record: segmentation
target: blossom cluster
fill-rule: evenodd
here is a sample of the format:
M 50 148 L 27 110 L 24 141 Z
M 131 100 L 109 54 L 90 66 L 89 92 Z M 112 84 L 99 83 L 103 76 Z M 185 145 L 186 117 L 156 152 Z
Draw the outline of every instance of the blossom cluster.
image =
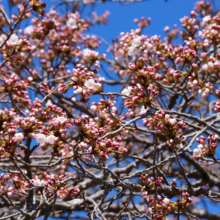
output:
M 178 135 L 182 133 L 182 129 L 185 127 L 185 123 L 184 123 L 181 121 L 178 122 L 175 118 L 171 118 L 170 115 L 166 114 L 165 113 L 164 111 L 160 110 L 160 111 L 155 113 L 151 118 L 144 118 L 143 121 L 144 125 L 145 125 L 150 129 L 156 128 L 156 132 L 164 134 L 168 139 L 167 143 L 169 147 L 170 146 L 175 146 L 180 144 L 182 140 L 182 137 Z
M 156 187 L 158 188 L 163 186 L 163 181 L 164 183 L 163 177 L 159 177 L 155 180 L 153 177 L 149 178 L 148 174 L 143 174 L 145 175 L 141 175 L 141 179 L 144 185 L 144 187 L 142 191 L 142 196 L 144 199 L 149 201 L 149 208 L 147 209 L 146 214 L 154 215 L 153 216 L 153 218 L 159 220 L 165 220 L 168 215 L 178 210 L 178 209 L 185 210 L 187 209 L 192 200 L 187 192 L 182 193 L 182 196 L 181 201 L 178 201 L 174 202 L 169 199 L 165 197 L 163 199 L 159 194 L 156 198 L 150 195 L 148 195 L 148 191 L 155 189 Z M 155 199 L 156 201 L 156 210 L 154 210 L 155 208 Z
M 153 218 L 156 220 L 165 220 L 168 215 L 175 212 L 179 210 L 181 210 L 185 211 L 188 207 L 192 201 L 192 200 L 187 192 L 183 192 L 185 193 L 182 193 L 181 201 L 177 200 L 175 202 L 165 197 L 166 198 L 162 198 L 159 194 L 157 197 L 158 198 L 152 197 L 150 197 L 149 200 L 149 207 L 146 213 L 149 214 L 153 214 Z M 155 200 L 156 198 L 156 213 L 154 214 L 155 205 L 154 207 Z
M 199 136 L 201 137 L 196 139 L 196 140 L 199 144 L 193 151 L 193 157 L 197 160 L 201 159 L 202 158 L 211 157 L 211 158 L 215 156 L 217 144 L 218 138 L 218 136 L 216 135 L 212 136 L 208 136 L 207 140 L 208 142 L 207 144 L 206 142 L 206 138 L 203 136 Z

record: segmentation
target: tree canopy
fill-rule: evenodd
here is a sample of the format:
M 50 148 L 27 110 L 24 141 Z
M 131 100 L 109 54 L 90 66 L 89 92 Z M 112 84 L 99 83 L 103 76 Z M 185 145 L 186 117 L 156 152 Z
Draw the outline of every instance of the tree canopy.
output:
M 0 220 L 61 219 L 117 220 L 122 219 L 176 220 L 185 219 L 220 219 L 219 209 L 220 195 L 220 158 L 219 154 L 220 116 L 220 13 L 214 1 L 198 1 L 188 16 L 180 17 L 181 27 L 164 27 L 165 38 L 158 35 L 149 36 L 143 31 L 150 25 L 151 19 L 142 17 L 133 19 L 137 27 L 129 32 L 121 32 L 110 42 L 92 33 L 92 28 L 101 24 L 108 25 L 109 12 L 105 12 L 99 17 L 95 12 L 96 4 L 105 4 L 106 1 L 84 0 L 53 0 L 53 7 L 48 7 L 46 0 L 9 0 L 0 4 L 0 178 Z M 122 4 L 138 4 L 139 0 L 118 1 Z M 108 46 L 106 53 L 102 53 L 102 45 Z

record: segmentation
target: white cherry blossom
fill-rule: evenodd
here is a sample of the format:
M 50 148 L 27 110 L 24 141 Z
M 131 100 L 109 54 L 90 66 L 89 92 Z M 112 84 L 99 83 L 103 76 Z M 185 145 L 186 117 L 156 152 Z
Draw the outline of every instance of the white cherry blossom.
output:
M 132 42 L 132 46 L 136 47 L 140 46 L 141 41 L 141 37 L 137 37 L 133 39 Z
M 10 38 L 9 37 L 9 42 L 10 40 L 11 44 L 16 45 L 17 44 L 19 39 L 17 35 L 16 34 L 12 34 Z
M 36 118 L 32 116 L 32 117 L 29 118 L 30 122 L 34 122 L 36 119 Z
M 28 35 L 31 35 L 33 31 L 34 27 L 35 26 L 31 25 L 29 26 L 24 29 L 24 33 Z
M 24 139 L 24 135 L 20 132 L 19 133 L 15 133 L 15 136 L 18 141 L 22 141 Z
M 146 109 L 143 105 L 139 113 L 139 115 L 142 115 L 146 113 L 149 109 L 148 106 Z
M 214 65 L 212 61 L 210 61 L 209 63 L 208 61 L 208 66 L 211 68 L 213 68 Z
M 95 83 L 94 79 L 88 79 L 90 80 L 86 80 L 86 82 L 84 84 L 87 88 L 92 89 L 94 89 L 96 84 Z
M 197 147 L 199 148 L 197 149 L 203 149 L 203 145 L 201 144 L 200 143 Z
M 132 45 L 133 46 L 128 47 L 128 55 L 131 56 L 135 56 L 137 53 L 137 48 L 136 47 Z
M 212 16 L 208 15 L 204 17 L 203 18 L 203 22 L 207 22 L 212 19 L 211 18 L 211 17 Z
M 82 53 L 84 57 L 89 57 L 91 52 L 91 50 L 87 48 L 86 48 L 82 50 Z
M 166 207 L 169 205 L 170 201 L 168 198 L 164 198 L 163 201 L 163 206 Z
M 58 117 L 56 118 L 61 124 L 66 122 L 67 120 L 67 118 L 63 117 Z
M 46 137 L 46 142 L 50 144 L 54 144 L 55 142 L 55 136 L 54 135 L 50 135 Z
M 46 141 L 46 136 L 43 134 L 40 133 L 36 135 L 36 141 L 41 145 L 43 145 Z
M 197 158 L 201 157 L 202 154 L 202 150 L 197 148 L 193 150 L 193 156 Z
M 97 110 L 97 106 L 93 105 L 89 108 L 94 112 L 98 111 Z
M 92 50 L 88 49 L 90 48 L 86 48 L 82 50 L 82 53 L 85 58 L 92 57 L 98 57 L 99 53 L 99 52 Z
M 44 180 L 37 179 L 33 181 L 33 184 L 37 186 L 44 186 L 45 184 Z
M 132 87 L 129 86 L 129 87 L 122 90 L 121 93 L 123 95 L 129 96 L 131 92 L 132 88 Z M 125 98 L 127 97 L 122 97 Z
M 69 18 L 66 23 L 67 26 L 73 29 L 76 28 L 77 28 L 77 23 L 76 19 L 72 18 Z
M 169 122 L 171 125 L 171 126 L 175 126 L 176 122 L 177 122 L 175 118 L 171 118 L 170 117 Z

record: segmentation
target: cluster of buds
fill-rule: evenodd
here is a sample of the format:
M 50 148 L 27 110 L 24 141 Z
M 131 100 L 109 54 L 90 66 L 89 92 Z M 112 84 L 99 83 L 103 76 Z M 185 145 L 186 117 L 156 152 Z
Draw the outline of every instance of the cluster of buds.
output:
M 175 24 L 173 27 L 174 28 L 170 30 L 170 29 L 167 25 L 164 29 L 164 31 L 167 35 L 168 37 L 167 41 L 168 39 L 168 42 L 170 42 L 178 37 L 178 34 L 180 30 L 178 27 L 177 29 Z
M 192 201 L 192 199 L 188 196 L 190 195 L 186 192 L 184 193 L 182 193 L 181 206 L 182 209 L 186 210 Z
M 198 76 L 198 72 L 195 70 L 197 67 L 197 65 L 195 64 L 193 65 L 195 72 L 196 73 L 194 73 L 190 76 L 187 78 L 189 79 L 188 84 L 191 88 L 190 92 L 198 92 L 203 97 L 207 96 L 210 92 L 211 91 L 212 91 L 214 87 L 212 86 L 214 85 L 209 82 L 205 83 L 205 86 L 202 81 L 203 80 L 200 80 Z
M 144 86 L 149 86 L 154 81 L 160 81 L 162 77 L 157 71 L 157 65 L 153 66 L 143 66 L 144 64 L 145 59 L 141 57 L 142 58 L 139 58 L 137 62 L 137 66 L 138 68 L 143 67 L 136 73 L 138 74 L 133 77 L 132 78 L 132 84 L 136 84 L 137 83 L 142 84 Z M 143 78 L 145 79 L 143 84 Z
M 106 100 L 102 99 L 99 100 L 99 103 L 97 103 L 93 102 L 90 108 L 94 113 L 96 113 L 100 111 L 103 111 L 104 109 L 109 110 L 109 114 L 110 113 L 110 109 L 112 108 L 112 112 L 113 116 L 116 116 L 117 110 L 116 106 L 115 108 L 116 102 L 117 101 L 113 101 L 114 97 L 115 96 L 111 96 L 111 99 Z
M 24 137 L 23 133 L 19 132 L 16 131 L 17 126 L 16 123 L 9 122 L 11 121 L 10 114 L 12 112 L 5 110 L 3 114 L 3 112 L 0 113 L 1 118 L 0 119 L 1 124 L 0 139 L 0 146 L 1 144 L 0 151 L 0 158 L 3 159 L 7 157 L 9 157 L 14 153 L 17 146 L 17 145 L 23 141 Z M 13 115 L 14 116 L 15 115 L 13 111 L 11 115 L 11 116 Z
M 86 48 L 81 51 L 82 55 L 82 61 L 81 61 L 85 66 L 86 67 L 90 69 L 91 69 L 91 66 L 94 66 L 96 68 L 95 73 L 97 70 L 100 66 L 99 60 L 104 60 L 106 58 L 106 54 L 103 54 L 99 56 L 99 52 L 92 50 L 88 48 Z M 93 38 L 93 42 L 87 42 L 88 46 L 96 47 L 98 46 L 98 42 L 97 44 L 96 39 Z
M 1 124 L 0 125 L 1 131 L 5 131 L 2 126 L 4 122 L 9 122 L 13 119 L 16 114 L 14 109 L 9 109 L 11 110 L 6 109 L 2 110 L 0 108 L 0 120 Z
M 93 78 L 94 74 L 93 72 L 89 71 L 88 70 L 88 69 L 80 64 L 76 64 L 76 69 L 73 69 L 72 75 L 71 82 L 70 82 L 66 84 L 59 84 L 58 92 L 66 93 L 67 92 L 69 88 L 73 87 L 74 91 L 75 94 L 79 94 L 82 96 L 86 96 L 102 91 L 102 86 L 99 82 L 95 82 L 99 80 L 100 79 Z
M 208 142 L 207 144 L 206 142 L 206 138 L 204 136 L 200 136 L 200 140 L 198 137 L 196 140 L 199 144 L 193 151 L 193 155 L 194 159 L 198 160 L 202 158 L 203 157 L 214 157 L 215 153 L 216 153 L 216 149 L 217 145 L 218 137 L 217 135 L 213 136 L 208 136 L 207 140 Z
M 141 175 L 140 179 L 141 179 L 145 187 L 143 191 L 145 192 L 147 189 L 147 191 L 156 187 L 162 187 L 163 183 L 164 182 L 163 177 L 157 177 L 156 181 L 153 177 L 149 178 L 148 179 L 149 175 L 147 174 L 143 174 L 145 175 Z
M 214 59 L 207 59 L 207 55 L 206 53 L 202 53 L 201 56 L 203 58 L 206 63 L 202 65 L 201 70 L 205 72 L 203 73 L 210 74 L 212 72 L 217 72 L 217 74 L 220 69 L 220 61 L 217 61 L 219 60 L 212 58 Z M 218 54 L 217 57 L 220 57 L 220 54 Z
M 186 40 L 190 37 L 195 36 L 195 35 L 199 28 L 199 25 L 197 25 L 196 21 L 195 17 L 196 19 L 197 13 L 194 11 L 191 12 L 191 16 L 190 18 L 186 16 L 184 18 L 180 19 L 181 24 L 182 22 L 182 28 L 183 26 L 186 31 L 187 32 L 183 31 L 181 33 L 182 37 L 185 41 Z
M 0 45 L 4 44 L 4 45 L 0 50 L 0 51 L 3 55 L 3 58 L 6 62 L 7 60 L 7 64 L 9 67 L 16 66 L 20 66 L 23 60 L 27 57 L 27 53 L 31 52 L 31 47 L 30 42 L 26 39 L 19 39 L 19 38 L 16 34 L 12 34 L 8 41 L 5 43 L 7 36 L 5 35 L 0 35 Z
M 166 85 L 172 85 L 170 84 L 180 80 L 182 76 L 184 73 L 180 72 L 182 71 L 176 70 L 170 68 L 166 71 L 168 72 L 164 75 L 166 77 L 163 79 L 163 83 Z
M 213 12 L 211 5 L 211 3 L 209 2 L 203 1 L 199 1 L 195 3 L 195 11 L 199 13 L 203 16 L 207 14 L 212 14 Z
M 219 112 L 220 112 L 220 101 L 218 101 L 215 103 L 214 110 L 214 111 Z M 218 92 L 219 93 L 220 95 L 220 92 Z
M 188 207 L 192 200 L 187 192 L 183 193 L 182 192 L 182 197 L 181 202 L 178 198 L 175 202 L 167 198 L 163 198 L 159 195 L 157 196 L 156 201 L 156 210 L 154 210 L 155 208 L 155 199 L 154 197 L 150 197 L 149 200 L 149 208 L 146 214 L 151 214 L 155 212 L 157 213 L 153 214 L 153 219 L 158 220 L 165 220 L 168 215 L 177 211 L 178 210 L 183 210 L 185 211 Z
M 149 199 L 149 205 L 151 213 L 150 213 L 148 209 L 147 214 L 151 214 L 155 212 L 155 214 L 153 214 L 153 219 L 158 220 L 165 220 L 167 215 L 176 211 L 177 209 L 178 211 L 177 205 L 176 203 L 167 198 L 164 198 L 164 199 L 160 196 L 158 194 L 157 198 L 151 197 Z M 155 208 L 154 203 L 156 198 L 156 210 L 154 210 Z
M 43 122 L 38 121 L 34 116 L 30 117 L 25 117 L 27 118 L 21 117 L 17 116 L 19 117 L 15 117 L 14 122 L 21 128 L 22 128 L 23 131 L 32 132 L 35 130 L 42 128 Z
M 11 197 L 15 194 L 14 193 L 15 190 L 20 188 L 22 183 L 20 179 L 20 176 L 16 174 L 14 177 L 11 173 L 6 173 L 8 174 L 1 174 L 0 177 L 0 183 L 1 181 L 0 188 L 0 194 L 1 196 L 7 193 L 8 196 Z M 8 182 L 10 179 L 12 184 L 13 183 L 14 185 L 8 183 Z
M 43 17 L 45 13 L 46 12 L 42 9 L 46 8 L 46 4 L 41 2 L 40 0 L 31 0 L 29 4 L 30 4 L 30 5 L 33 9 L 34 11 L 42 15 Z
M 44 173 L 44 177 L 42 179 L 38 176 L 36 176 L 32 179 L 31 180 L 33 186 L 37 187 L 37 191 L 36 192 L 40 195 L 44 194 L 43 193 L 43 190 L 45 190 L 45 193 L 46 197 L 50 198 L 54 196 L 55 195 L 62 199 L 68 195 L 72 197 L 73 198 L 79 193 L 79 189 L 78 188 L 74 188 L 70 189 L 65 181 L 64 175 L 58 175 L 60 176 L 52 175 L 54 174 L 49 175 L 46 173 Z M 24 185 L 26 189 L 33 187 L 27 182 L 25 182 Z
M 205 27 L 203 27 L 202 31 L 199 32 L 199 37 L 200 35 L 201 39 L 207 42 L 209 42 L 209 44 L 214 44 L 219 43 L 219 26 L 220 20 L 218 16 L 216 16 L 212 18 L 211 15 L 208 15 L 203 18 L 203 22 L 200 24 Z
M 14 92 L 18 95 L 21 96 L 25 96 L 27 95 L 26 88 L 27 90 L 27 85 L 31 83 L 33 79 L 30 77 L 27 79 L 23 81 L 23 80 L 18 82 L 19 78 L 15 73 L 13 73 L 11 74 L 9 79 L 7 78 L 4 79 L 4 86 L 5 84 L 3 91 L 6 92 Z
M 150 105 L 150 102 L 157 96 L 158 92 L 153 88 L 153 83 L 151 88 L 151 86 L 148 87 L 148 92 L 146 92 L 146 88 L 138 83 L 137 82 L 136 86 L 130 86 L 124 89 L 121 93 L 123 96 L 124 99 L 126 97 L 124 104 L 126 108 L 131 109 L 133 109 L 139 106 L 146 106 Z
M 109 17 L 110 13 L 109 11 L 105 11 L 101 16 L 98 16 L 96 12 L 93 12 L 92 14 L 94 18 L 97 23 L 98 24 L 103 23 L 104 24 L 108 24 L 107 18 Z M 88 1 L 92 2 L 91 1 L 91 0 Z M 89 0 L 87 0 L 85 0 L 87 1 Z
M 136 111 L 135 108 L 139 106 L 144 106 L 145 111 L 146 113 L 147 106 L 149 106 L 152 100 L 155 99 L 158 94 L 158 87 L 153 84 L 154 81 L 161 80 L 162 76 L 161 75 L 157 73 L 157 68 L 155 67 L 150 66 L 146 67 L 144 66 L 145 62 L 144 58 L 140 57 L 136 63 L 137 64 L 130 63 L 128 68 L 132 71 L 134 71 L 138 74 L 131 78 L 131 82 L 132 86 L 128 86 L 128 87 L 123 89 L 121 93 L 123 96 L 123 98 L 126 98 L 124 103 L 126 108 L 131 109 L 129 113 L 125 116 L 130 118 L 134 116 Z
M 136 18 L 135 20 L 134 18 L 134 23 L 135 23 L 141 28 L 148 27 L 150 24 L 151 18 L 149 17 L 145 19 L 144 17 L 141 17 L 140 21 Z
M 134 32 L 132 29 L 131 33 L 126 33 L 122 32 L 121 34 L 121 38 L 119 40 L 119 45 L 114 45 L 114 52 L 116 52 L 117 59 L 121 58 L 125 56 L 132 56 L 130 57 L 136 56 L 139 50 L 139 47 L 142 46 L 142 37 L 140 36 L 139 35 L 141 31 L 141 29 L 136 29 Z
M 168 140 L 167 142 L 168 146 L 174 146 L 180 144 L 182 139 L 181 137 L 177 137 L 178 135 L 182 133 L 182 131 L 181 129 L 185 127 L 185 123 L 181 122 L 183 121 L 176 122 L 178 121 L 174 118 L 171 118 L 170 115 L 165 114 L 165 112 L 161 110 L 160 111 L 155 113 L 155 115 L 150 118 L 144 118 L 143 121 L 144 125 L 148 127 L 148 128 L 152 130 L 155 126 L 157 134 L 158 133 L 163 133 L 166 137 L 167 135 Z
M 102 110 L 104 111 L 102 113 L 100 110 L 100 119 L 97 117 L 89 119 L 89 117 L 84 115 L 81 116 L 81 119 L 75 119 L 75 124 L 76 124 L 78 128 L 84 136 L 84 141 L 79 144 L 78 148 L 89 155 L 94 155 L 98 157 L 102 160 L 104 161 L 108 160 L 108 155 L 115 156 L 114 151 L 119 151 L 123 153 L 127 153 L 127 148 L 123 147 L 120 137 L 116 137 L 117 141 L 112 141 L 112 139 L 110 139 L 106 138 L 100 141 L 97 141 L 98 137 L 105 135 L 105 134 L 113 129 L 117 129 L 120 125 L 118 125 L 118 121 L 112 118 L 112 115 L 107 111 Z M 92 106 L 95 106 L 94 102 Z M 90 146 L 88 148 L 88 145 L 92 145 Z M 100 125 L 105 125 L 103 126 Z
M 177 58 L 175 59 L 175 63 L 182 63 L 191 61 L 195 58 L 197 57 L 197 53 L 196 50 L 192 49 L 187 46 L 183 47 L 183 50 L 181 54 L 178 54 Z

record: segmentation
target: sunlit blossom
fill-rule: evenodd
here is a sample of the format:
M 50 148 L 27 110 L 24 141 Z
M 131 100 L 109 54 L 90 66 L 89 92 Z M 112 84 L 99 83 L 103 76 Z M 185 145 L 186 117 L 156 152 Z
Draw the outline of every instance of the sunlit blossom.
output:
M 77 23 L 76 19 L 72 18 L 69 18 L 66 23 L 67 26 L 73 29 L 76 28 L 77 28 Z
M 52 144 L 56 143 L 55 142 L 55 136 L 54 135 L 50 135 L 46 137 L 46 142 Z
M 19 39 L 17 35 L 16 34 L 12 34 L 10 38 L 9 39 L 10 42 L 14 45 L 16 45 L 17 44 Z
M 67 120 L 67 118 L 63 117 L 58 117 L 56 118 L 61 124 L 66 122 Z
M 133 56 L 137 55 L 137 48 L 136 47 L 132 45 L 133 46 L 128 47 L 128 54 L 129 56 Z
M 33 181 L 33 184 L 37 186 L 44 186 L 45 184 L 44 180 L 37 179 Z
M 201 157 L 202 154 L 202 150 L 197 148 L 193 150 L 193 156 L 197 158 Z
M 95 83 L 94 79 L 88 79 L 90 80 L 86 80 L 86 82 L 84 84 L 87 88 L 92 89 L 94 89 L 95 85 Z
M 42 145 L 43 144 L 46 142 L 46 136 L 43 134 L 40 133 L 36 135 L 36 141 L 40 144 Z
M 132 46 L 136 47 L 140 46 L 141 41 L 141 37 L 137 37 L 133 39 L 132 42 Z
M 143 106 L 142 106 L 139 113 L 141 115 L 146 113 L 149 109 L 148 107 L 146 108 Z
M 170 200 L 168 198 L 164 198 L 163 201 L 163 206 L 166 207 L 170 204 Z
M 18 133 L 16 133 L 15 136 L 18 141 L 22 141 L 24 139 L 24 135 L 20 132 Z

